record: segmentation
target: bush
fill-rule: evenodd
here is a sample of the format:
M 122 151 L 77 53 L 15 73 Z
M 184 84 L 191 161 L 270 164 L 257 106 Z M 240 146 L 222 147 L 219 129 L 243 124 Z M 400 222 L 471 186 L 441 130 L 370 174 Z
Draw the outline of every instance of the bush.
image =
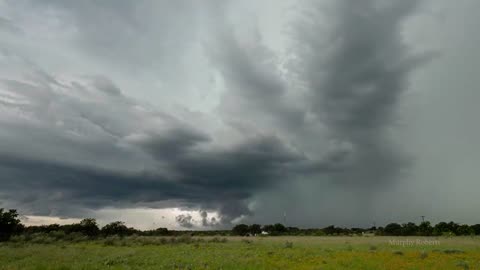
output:
M 210 239 L 209 238 L 208 242 L 215 243 L 221 242 L 221 239 L 218 237 L 214 237 Z
M 145 245 L 149 244 L 145 242 L 148 242 L 146 241 L 147 237 L 132 236 L 134 237 L 130 237 L 129 236 L 128 241 L 132 242 L 136 244 Z
M 162 237 L 160 239 L 160 244 L 167 244 L 167 242 L 168 242 L 166 238 Z
M 89 240 L 88 236 L 85 235 L 79 232 L 75 232 L 75 233 L 66 234 L 63 239 L 65 241 L 67 241 L 71 242 L 76 243 Z
M 442 232 L 441 235 L 445 237 L 451 237 L 455 236 L 455 233 L 451 232 Z
M 11 239 L 8 241 L 15 243 L 20 243 L 25 242 L 27 241 L 25 235 L 16 235 L 9 238 Z
M 465 270 L 471 269 L 470 268 L 467 262 L 463 261 L 459 261 L 461 262 L 457 262 L 456 266 L 464 269 Z
M 118 237 L 114 236 L 110 236 L 112 237 L 108 237 L 104 239 L 103 244 L 105 246 L 115 246 L 118 239 Z
M 398 250 L 391 252 L 395 255 L 403 255 L 405 254 L 401 251 Z
M 51 244 L 56 241 L 54 238 L 50 237 L 46 234 L 38 234 L 33 237 L 33 238 L 30 242 L 34 243 L 35 244 Z
M 242 239 L 242 242 L 247 244 L 251 244 L 252 242 L 252 240 L 246 239 Z
M 134 241 L 137 244 L 144 245 L 163 245 L 168 243 L 168 239 L 167 239 L 163 237 L 154 237 L 148 236 L 146 237 L 141 237 L 131 238 L 130 241 Z
M 53 238 L 58 241 L 59 240 L 61 240 L 65 238 L 66 236 L 65 232 L 61 231 L 52 231 L 48 233 L 48 236 L 52 238 Z
M 448 249 L 443 251 L 445 252 L 443 253 L 448 254 L 460 254 L 465 253 L 465 252 L 461 250 L 452 249 Z
M 191 236 L 188 234 L 184 234 L 179 237 L 178 236 L 177 242 L 179 243 L 183 243 L 188 244 L 192 242 L 193 242 L 192 236 Z
M 428 257 L 428 253 L 426 251 L 422 251 L 419 256 L 421 259 L 426 259 Z

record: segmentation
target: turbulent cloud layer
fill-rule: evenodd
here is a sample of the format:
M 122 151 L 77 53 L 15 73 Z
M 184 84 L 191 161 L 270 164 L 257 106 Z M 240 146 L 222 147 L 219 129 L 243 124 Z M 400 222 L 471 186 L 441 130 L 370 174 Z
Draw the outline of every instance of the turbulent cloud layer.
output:
M 416 104 L 409 95 L 417 71 L 433 62 L 430 47 L 419 49 L 414 46 L 415 31 L 406 31 L 410 24 L 425 25 L 423 9 L 433 7 L 431 2 L 374 0 L 310 1 L 258 1 L 106 1 L 101 2 L 41 0 L 0 1 L 0 193 L 1 207 L 14 207 L 29 215 L 78 217 L 111 209 L 154 208 L 192 210 L 176 215 L 173 222 L 184 228 L 208 228 L 228 225 L 235 221 L 277 222 L 278 213 L 297 212 L 295 225 L 314 225 L 338 222 L 364 225 L 399 202 L 391 202 L 379 207 L 378 200 L 393 191 L 420 190 L 421 185 L 411 180 L 424 175 L 413 156 L 400 149 L 413 144 L 410 133 L 399 128 L 410 115 L 401 111 Z
M 403 19 L 416 8 L 417 1 L 405 1 L 380 4 L 379 1 L 369 0 L 341 1 L 334 9 L 333 27 L 328 32 L 330 39 L 326 40 L 314 30 L 321 28 L 317 13 L 307 17 L 308 24 L 300 26 L 298 42 L 301 47 L 300 63 L 303 67 L 302 74 L 310 90 L 312 111 L 320 121 L 325 124 L 331 137 L 349 146 L 349 168 L 333 177 L 337 183 L 351 185 L 365 185 L 369 184 L 380 185 L 393 180 L 403 166 L 401 156 L 389 140 L 387 132 L 395 118 L 394 113 L 402 93 L 407 89 L 408 75 L 421 59 L 412 56 L 402 38 L 401 29 Z
M 241 142 L 222 146 L 217 144 L 212 136 L 193 127 L 184 120 L 158 111 L 153 111 L 122 95 L 121 91 L 108 79 L 95 77 L 84 83 L 74 81 L 60 82 L 44 73 L 30 81 L 2 80 L 5 96 L 3 106 L 8 114 L 2 118 L 5 129 L 1 132 L 3 152 L 1 166 L 3 174 L 2 189 L 16 192 L 4 195 L 7 199 L 18 200 L 43 214 L 53 205 L 99 207 L 112 204 L 139 203 L 151 203 L 173 200 L 172 205 L 189 205 L 221 210 L 224 216 L 233 218 L 248 211 L 241 202 L 249 197 L 253 191 L 272 185 L 288 167 L 294 168 L 306 163 L 307 159 L 286 146 L 283 142 L 274 136 L 258 135 L 242 138 Z

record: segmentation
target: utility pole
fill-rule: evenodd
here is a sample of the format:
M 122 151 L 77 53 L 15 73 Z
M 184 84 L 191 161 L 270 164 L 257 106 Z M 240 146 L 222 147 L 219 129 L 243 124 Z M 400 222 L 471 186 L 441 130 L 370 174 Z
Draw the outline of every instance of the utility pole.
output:
M 422 224 L 425 220 L 425 216 L 422 215 L 421 217 L 422 219 Z
M 285 210 L 284 215 L 284 225 L 286 228 L 287 224 L 287 215 Z

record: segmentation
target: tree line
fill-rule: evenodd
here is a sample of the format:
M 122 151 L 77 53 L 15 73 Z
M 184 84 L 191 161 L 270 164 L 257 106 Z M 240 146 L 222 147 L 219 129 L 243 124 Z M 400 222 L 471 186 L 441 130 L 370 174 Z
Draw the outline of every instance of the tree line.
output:
M 230 230 L 188 231 L 183 231 L 169 230 L 166 228 L 159 228 L 152 230 L 140 230 L 126 226 L 122 221 L 115 221 L 100 227 L 96 220 L 91 218 L 82 219 L 79 223 L 64 225 L 55 224 L 36 226 L 26 226 L 21 223 L 18 212 L 14 209 L 6 210 L 0 207 L 0 241 L 4 241 L 9 240 L 11 236 L 16 235 L 50 234 L 57 233 L 68 235 L 76 234 L 91 238 L 114 236 L 119 236 L 121 237 L 133 235 L 146 236 L 179 236 L 187 234 L 193 236 L 215 236 L 219 235 L 226 236 L 230 235 L 245 236 L 266 235 L 275 236 L 279 235 L 312 236 L 359 235 L 370 234 L 388 236 L 453 236 L 480 235 L 480 224 L 472 225 L 459 224 L 454 222 L 441 222 L 434 225 L 427 221 L 423 222 L 418 225 L 412 222 L 401 224 L 395 223 L 391 223 L 383 227 L 359 228 L 342 228 L 331 225 L 323 228 L 318 228 L 306 229 L 294 227 L 287 227 L 280 223 L 268 225 L 253 224 L 249 225 L 245 224 L 240 224 L 235 226 Z
M 124 222 L 120 221 L 116 221 L 109 223 L 102 227 L 100 227 L 96 220 L 92 218 L 86 218 L 77 223 L 62 225 L 56 224 L 33 226 L 26 226 L 20 222 L 18 211 L 13 209 L 7 211 L 0 207 L 0 241 L 5 241 L 14 235 L 25 235 L 46 234 L 59 235 L 57 234 L 72 235 L 80 235 L 92 238 L 115 236 L 121 237 L 134 235 L 143 236 L 179 236 L 187 234 L 194 236 L 225 236 L 230 235 L 228 230 L 193 231 L 184 231 L 170 230 L 166 228 L 158 228 L 151 230 L 140 230 L 126 226 Z
M 480 224 L 472 225 L 460 224 L 453 222 L 441 222 L 433 225 L 428 221 L 424 221 L 418 225 L 412 222 L 402 224 L 396 223 L 391 223 L 383 227 L 359 228 L 342 228 L 331 225 L 323 228 L 303 229 L 292 227 L 286 227 L 282 224 L 266 225 L 262 226 L 258 224 L 249 225 L 243 224 L 236 225 L 232 230 L 232 234 L 241 236 L 256 235 L 262 234 L 265 235 L 295 235 L 299 236 L 303 235 L 308 236 L 345 235 L 360 235 L 371 234 L 381 236 L 461 236 L 480 235 Z

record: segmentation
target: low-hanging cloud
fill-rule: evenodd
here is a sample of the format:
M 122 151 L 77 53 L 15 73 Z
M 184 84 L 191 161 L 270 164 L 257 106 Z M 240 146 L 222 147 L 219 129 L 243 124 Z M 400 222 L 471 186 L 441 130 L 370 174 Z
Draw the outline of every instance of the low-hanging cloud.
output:
M 189 214 L 183 214 L 176 216 L 175 220 L 181 227 L 185 228 L 190 229 L 194 227 L 194 221 L 193 217 Z

